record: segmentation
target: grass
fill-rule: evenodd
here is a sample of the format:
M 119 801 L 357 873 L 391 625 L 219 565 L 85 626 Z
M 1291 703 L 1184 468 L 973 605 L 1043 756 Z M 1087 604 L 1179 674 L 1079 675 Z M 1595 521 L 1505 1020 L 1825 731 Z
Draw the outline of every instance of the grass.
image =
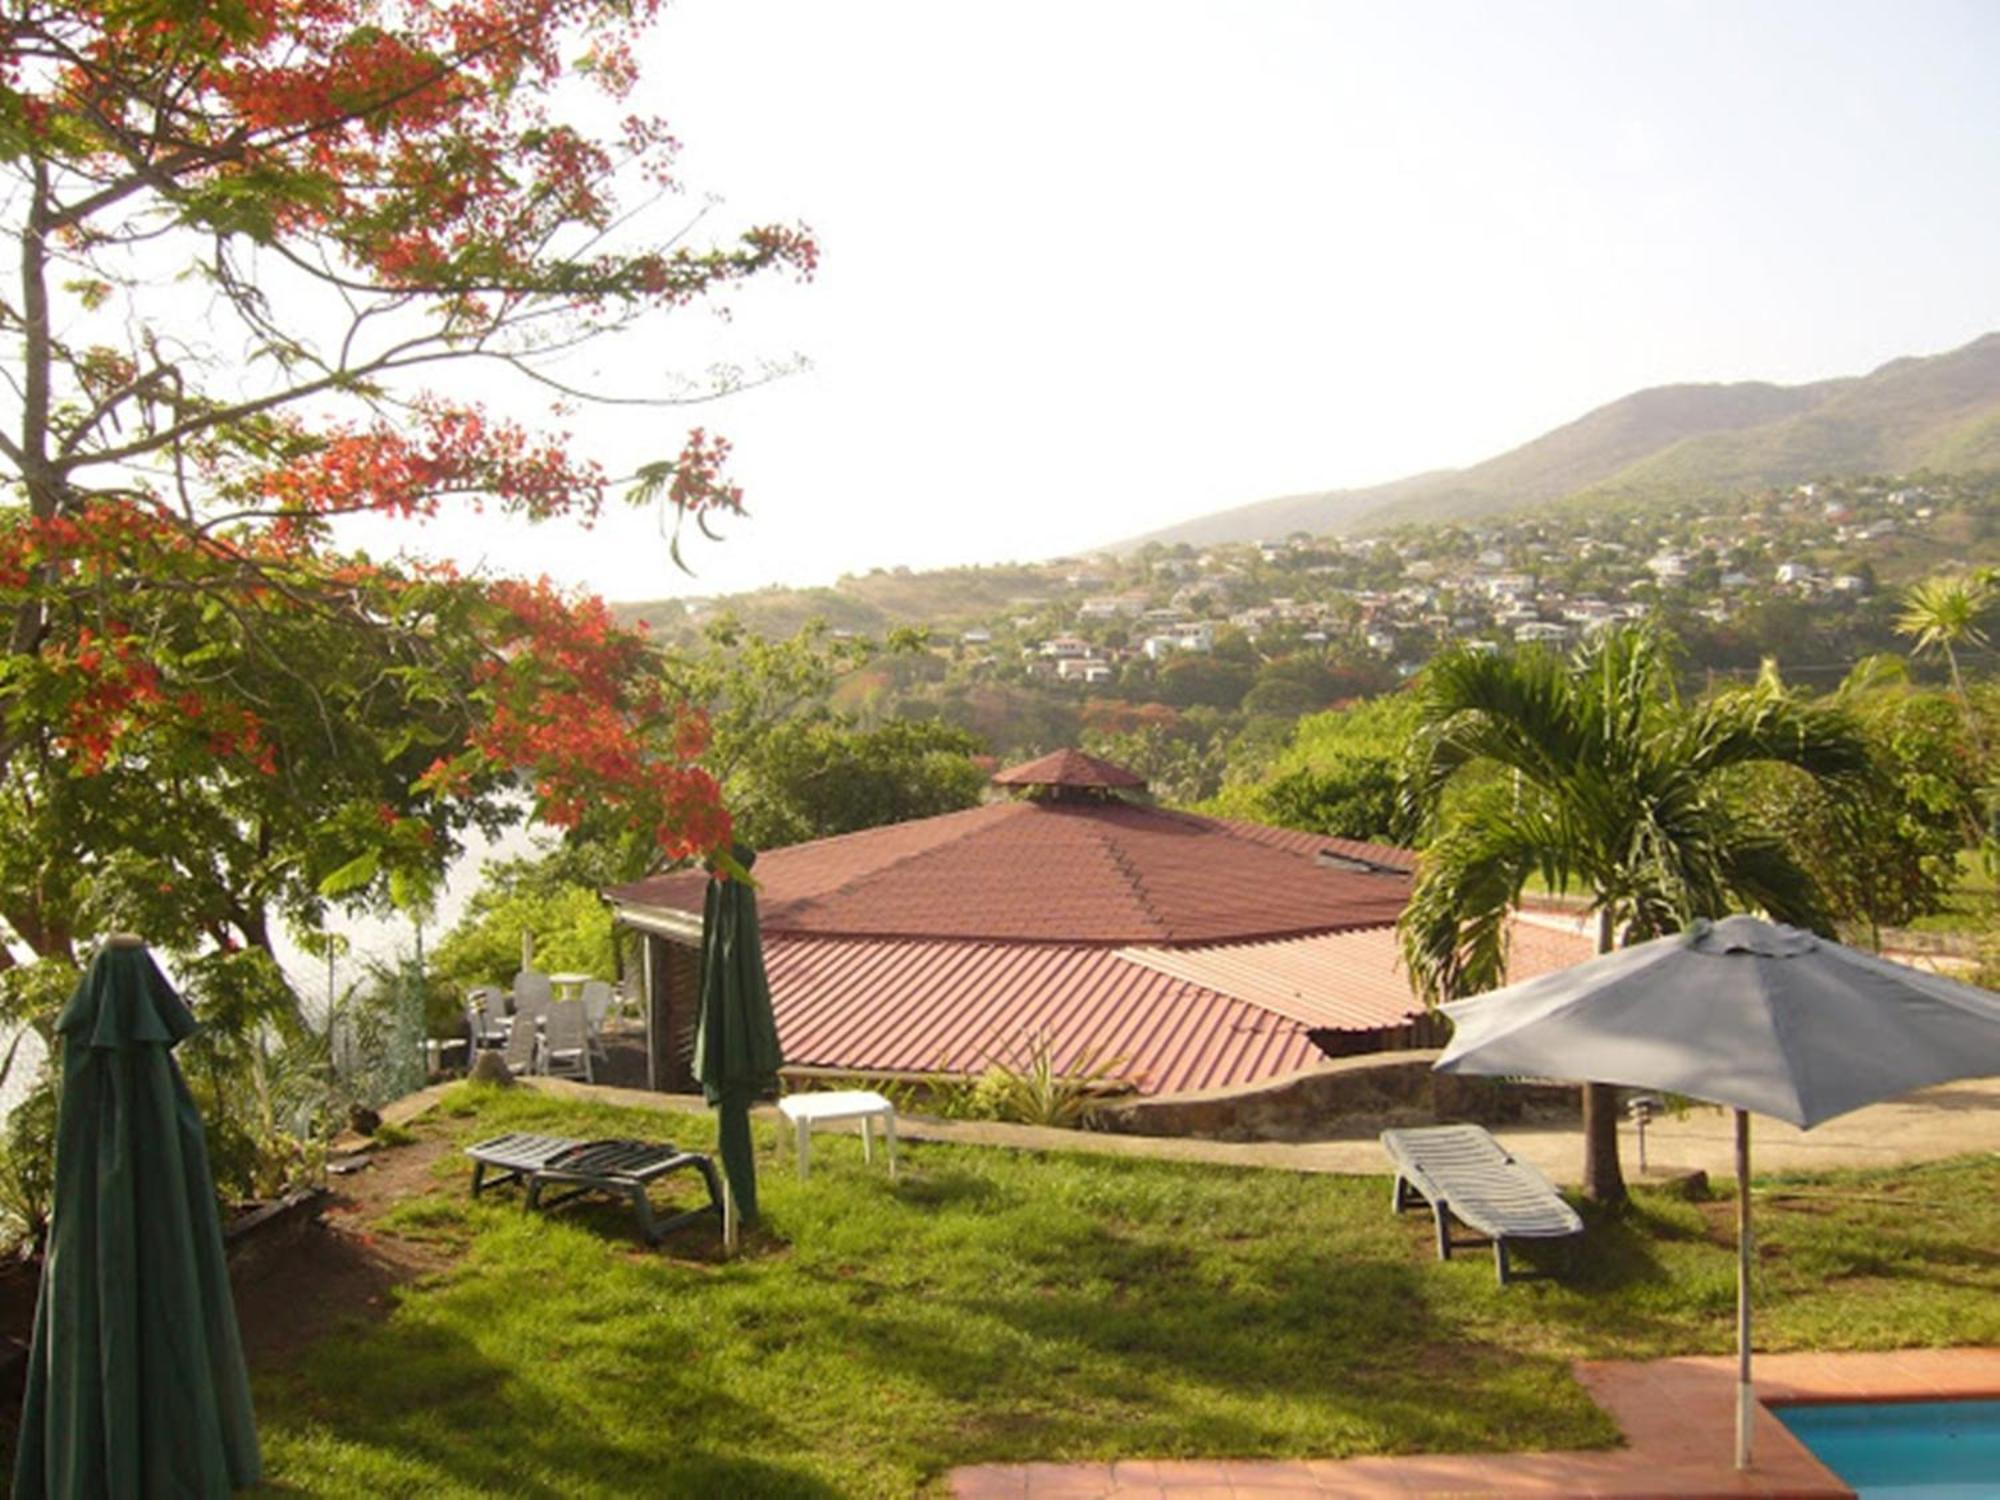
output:
M 1977 852 L 1968 850 L 1958 855 L 1958 876 L 1938 911 L 1913 919 L 1906 926 L 1912 932 L 1979 938 L 2000 932 L 2000 888 Z M 1538 873 L 1531 874 L 1524 886 L 1526 894 L 1545 897 L 1553 894 Z M 1578 893 L 1574 885 L 1564 894 L 1573 897 Z
M 1909 925 L 1913 931 L 1976 936 L 1995 932 L 1996 912 L 2000 912 L 2000 892 L 1996 892 L 1996 881 L 1977 852 L 1967 851 L 1959 856 L 1959 878 L 1939 911 L 1913 920 Z
M 661 1251 L 639 1251 L 624 1212 L 585 1208 L 529 1217 L 506 1195 L 472 1204 L 456 1152 L 439 1163 L 434 1191 L 395 1205 L 375 1227 L 449 1250 L 449 1268 L 404 1290 L 387 1320 L 327 1337 L 258 1383 L 260 1417 L 274 1489 L 300 1495 L 790 1496 L 913 1495 L 963 1463 L 1136 1456 L 1317 1456 L 1598 1446 L 1617 1436 L 1569 1375 L 1571 1359 L 1728 1350 L 1735 1297 L 1729 1209 L 1646 1197 L 1624 1219 L 1595 1223 L 1573 1274 L 1497 1288 L 1487 1253 L 1435 1263 L 1427 1215 L 1390 1216 L 1387 1182 L 909 1143 L 900 1182 L 861 1164 L 858 1141 L 836 1135 L 816 1144 L 810 1184 L 772 1168 L 765 1135 L 764 1230 L 734 1263 L 715 1259 L 712 1229 L 683 1231 Z M 2000 1341 L 2000 1160 L 1983 1158 L 1886 1176 L 1773 1181 L 1760 1198 L 1760 1346 L 1777 1350 Z M 709 1120 L 577 1104 L 523 1091 L 460 1090 L 421 1132 L 464 1140 L 507 1128 L 713 1141 Z

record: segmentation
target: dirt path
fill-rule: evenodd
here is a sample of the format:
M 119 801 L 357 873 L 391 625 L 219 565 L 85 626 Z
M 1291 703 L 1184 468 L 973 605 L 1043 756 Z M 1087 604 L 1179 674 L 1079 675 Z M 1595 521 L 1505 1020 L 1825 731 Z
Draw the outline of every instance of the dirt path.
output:
M 379 1231 L 374 1223 L 393 1203 L 428 1192 L 434 1184 L 432 1167 L 450 1148 L 443 1136 L 424 1132 L 414 1144 L 375 1149 L 363 1169 L 331 1179 L 332 1194 L 318 1223 L 306 1225 L 231 1269 L 246 1356 L 253 1370 L 287 1367 L 301 1349 L 336 1329 L 379 1321 L 393 1308 L 395 1288 L 448 1264 L 451 1256 L 437 1245 Z
M 1807 1132 L 1759 1116 L 1752 1126 L 1754 1158 L 1757 1173 L 1900 1166 L 1980 1151 L 2000 1151 L 2000 1078 L 1961 1080 L 1857 1111 Z M 1375 1135 L 1305 1142 L 1223 1142 L 1187 1137 L 1147 1137 L 902 1115 L 897 1121 L 898 1137 L 1044 1151 L 1057 1150 L 1299 1171 L 1365 1175 L 1384 1175 L 1389 1168 Z M 1647 1161 L 1654 1170 L 1707 1171 L 1712 1178 L 1733 1174 L 1733 1128 L 1729 1112 L 1704 1105 L 1652 1122 L 1646 1131 Z M 1581 1170 L 1581 1137 L 1574 1123 L 1549 1126 L 1495 1127 L 1495 1137 L 1562 1183 L 1574 1184 Z M 708 1106 L 699 1098 L 535 1078 L 529 1087 L 638 1108 L 703 1114 Z M 1636 1126 L 1621 1121 L 1621 1144 L 1628 1171 L 1635 1171 L 1639 1160 Z M 756 1117 L 777 1122 L 776 1109 L 765 1107 Z

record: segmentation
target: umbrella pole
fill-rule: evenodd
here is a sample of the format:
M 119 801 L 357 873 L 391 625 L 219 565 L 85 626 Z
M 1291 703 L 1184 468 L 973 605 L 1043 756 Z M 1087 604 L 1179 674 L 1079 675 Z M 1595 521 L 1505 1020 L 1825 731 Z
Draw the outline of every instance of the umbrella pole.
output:
M 1739 1231 L 1737 1328 L 1738 1350 L 1735 1468 L 1746 1471 L 1751 1465 L 1751 1436 L 1755 1410 L 1755 1400 L 1751 1368 L 1751 1277 L 1753 1245 L 1750 1212 L 1750 1192 L 1749 1113 L 1741 1108 L 1735 1110 L 1735 1169 L 1737 1180 L 1737 1210 Z

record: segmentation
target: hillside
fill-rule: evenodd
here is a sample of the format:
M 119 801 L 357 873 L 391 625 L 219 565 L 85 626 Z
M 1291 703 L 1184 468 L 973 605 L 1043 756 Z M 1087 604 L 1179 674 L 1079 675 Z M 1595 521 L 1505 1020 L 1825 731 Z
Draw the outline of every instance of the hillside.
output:
M 1867 375 L 1789 387 L 1757 382 L 1656 387 L 1619 399 L 1505 454 L 1466 469 L 1434 471 L 1374 487 L 1286 496 L 1214 513 L 1119 544 L 1123 551 L 1150 541 L 1196 544 L 1369 530 L 1410 523 L 1492 516 L 1571 497 L 1677 498 L 1854 473 L 1965 472 L 2000 467 L 2000 334 L 1990 334 L 1945 355 L 1895 360 Z
M 616 612 L 625 622 L 643 620 L 664 640 L 682 639 L 715 613 L 730 612 L 752 631 L 774 640 L 790 636 L 811 619 L 821 619 L 834 629 L 876 636 L 902 625 L 983 618 L 1049 595 L 1053 583 L 1046 566 L 997 565 L 914 572 L 903 568 L 842 577 L 834 587 L 794 589 L 773 587 L 716 600 L 635 602 L 616 605 Z

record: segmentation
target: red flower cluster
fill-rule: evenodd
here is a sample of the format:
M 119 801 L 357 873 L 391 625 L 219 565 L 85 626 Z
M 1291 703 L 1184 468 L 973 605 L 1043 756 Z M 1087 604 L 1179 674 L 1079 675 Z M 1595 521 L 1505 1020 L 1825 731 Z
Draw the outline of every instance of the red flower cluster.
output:
M 286 538 L 304 533 L 294 519 L 367 511 L 403 516 L 435 516 L 442 501 L 453 495 L 471 496 L 476 507 L 490 497 L 507 509 L 541 519 L 565 515 L 593 518 L 602 508 L 607 480 L 598 464 L 571 459 L 560 445 L 561 435 L 533 438 L 518 423 L 490 418 L 481 408 L 428 401 L 415 411 L 418 431 L 410 435 L 383 422 L 365 430 L 339 428 L 290 461 L 263 473 L 258 483 L 263 502 L 280 511 Z
M 558 827 L 573 827 L 591 810 L 622 817 L 628 829 L 652 827 L 670 857 L 695 856 L 727 844 L 732 828 L 715 779 L 694 763 L 708 746 L 707 716 L 664 701 L 653 655 L 640 633 L 618 626 L 602 601 L 592 596 L 569 597 L 543 579 L 535 584 L 508 581 L 492 585 L 488 596 L 508 617 L 496 633 L 506 646 L 485 679 L 492 706 L 471 744 L 490 768 L 520 769 L 532 778 L 537 817 Z M 425 779 L 440 790 L 465 777 L 467 768 L 440 761 Z
M 0 17 L 0 133 L 53 170 L 25 189 L 18 227 L 30 263 L 45 250 L 77 326 L 118 326 L 128 349 L 95 348 L 84 331 L 26 376 L 54 392 L 42 444 L 51 464 L 0 523 L 0 604 L 41 635 L 20 660 L 9 711 L 83 775 L 167 767 L 218 788 L 231 817 L 256 789 L 273 819 L 293 796 L 324 796 L 316 822 L 406 880 L 419 870 L 409 848 L 492 815 L 521 774 L 549 821 L 657 829 L 668 854 L 699 854 L 727 844 L 731 829 L 714 779 L 700 768 L 708 724 L 665 700 L 656 653 L 594 598 L 571 598 L 546 584 L 463 580 L 446 566 L 377 565 L 330 554 L 331 517 L 357 513 L 426 517 L 450 500 L 590 523 L 604 504 L 608 479 L 597 463 L 569 456 L 564 433 L 537 434 L 465 401 L 412 395 L 406 382 L 464 354 L 557 350 L 775 269 L 810 277 L 819 251 L 804 229 L 767 225 L 710 249 L 678 241 L 633 246 L 622 185 L 670 186 L 676 143 L 659 119 L 637 114 L 589 134 L 554 117 L 567 74 L 617 100 L 636 83 L 633 44 L 660 0 L 238 0 L 190 6 L 75 0 Z M 154 334 L 142 290 L 123 278 L 119 249 L 140 234 L 179 237 L 245 335 L 248 394 Z M 646 467 L 640 487 L 684 513 L 741 509 L 724 439 L 697 428 L 671 462 Z M 295 332 L 280 264 L 346 302 L 354 323 L 347 343 Z

